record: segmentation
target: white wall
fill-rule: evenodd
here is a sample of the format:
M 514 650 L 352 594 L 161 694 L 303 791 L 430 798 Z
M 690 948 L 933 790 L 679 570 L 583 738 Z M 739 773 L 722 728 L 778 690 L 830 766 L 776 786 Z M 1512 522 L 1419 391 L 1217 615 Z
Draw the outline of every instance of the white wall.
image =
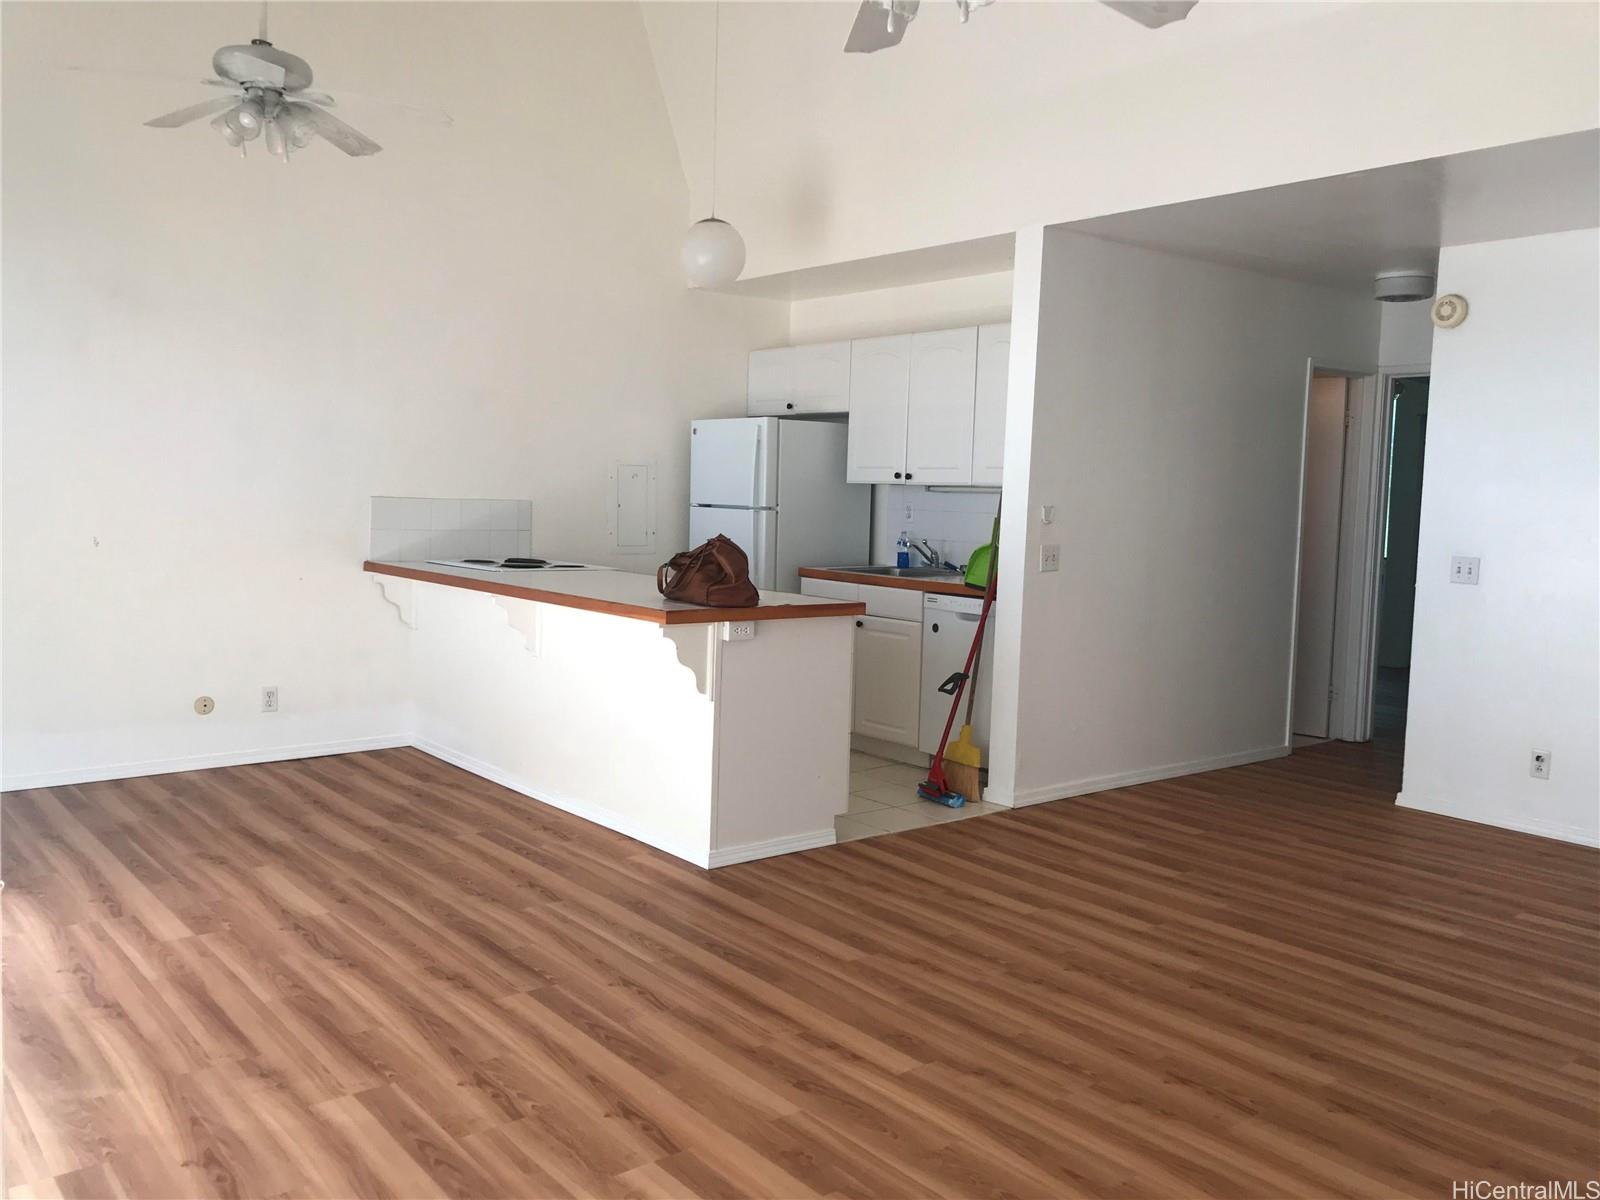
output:
M 1594 128 L 1600 76 L 1600 11 L 1594 5 L 1553 3 L 1204 3 L 1181 23 L 1152 32 L 1098 4 L 1005 2 L 956 22 L 951 5 L 926 5 L 898 48 L 870 55 L 842 54 L 853 5 L 805 3 L 722 4 L 718 212 L 738 225 L 750 249 L 747 275 L 754 276 L 1003 234 L 1037 223 L 1061 222 Z M 646 23 L 701 216 L 709 202 L 713 9 L 709 3 L 647 4 Z
M 1363 294 L 1338 292 L 1052 229 L 1024 231 L 1018 237 L 1000 590 L 1009 599 L 997 629 L 997 680 L 1016 672 L 1017 692 L 996 695 L 992 794 L 1025 803 L 1282 753 L 1286 745 L 1308 357 L 1353 368 L 1375 363 L 1379 328 L 1378 305 Z M 1042 543 L 1061 545 L 1061 571 L 1043 575 L 1035 569 Z M 1042 505 L 1055 506 L 1055 524 L 1040 525 Z M 1014 756 L 1004 735 L 1015 729 Z
M 943 329 L 1002 322 L 1010 318 L 1013 282 L 1010 270 L 986 274 L 795 301 L 790 307 L 790 336 L 795 344 Z
M 273 40 L 311 60 L 320 86 L 436 101 L 456 117 L 453 128 L 403 122 L 352 101 L 340 111 L 386 146 L 375 158 L 350 159 L 319 143 L 285 167 L 256 151 L 243 161 L 202 124 L 174 131 L 142 128 L 142 119 L 201 99 L 211 51 L 254 32 L 255 9 L 227 4 L 5 4 L 3 17 L 4 589 L 3 769 L 6 786 L 388 738 L 405 728 L 397 623 L 362 572 L 370 495 L 531 497 L 536 551 L 649 568 L 606 549 L 607 471 L 614 457 L 658 457 L 662 555 L 686 537 L 686 434 L 689 418 L 741 411 L 747 349 L 786 339 L 786 305 L 686 292 L 677 262 L 687 191 L 637 6 L 617 4 L 273 4 Z M 171 74 L 171 80 L 58 70 L 88 57 Z M 282 712 L 259 713 L 259 688 L 281 687 Z M 201 719 L 189 707 L 200 692 L 216 697 L 216 713 Z
M 1463 294 L 1471 305 L 1467 322 L 1434 338 L 1402 805 L 1593 844 L 1600 839 L 1600 470 L 1600 232 L 1592 230 L 1448 248 L 1441 253 L 1439 290 Z M 1481 583 L 1475 588 L 1447 583 L 1448 560 L 1458 554 L 1482 557 Z M 1529 778 L 1529 757 L 1535 747 L 1552 752 L 1550 780 Z
M 1426 366 L 1431 360 L 1434 329 L 1431 319 L 1431 300 L 1401 303 L 1386 303 L 1382 304 L 1379 356 L 1379 365 L 1386 368 Z

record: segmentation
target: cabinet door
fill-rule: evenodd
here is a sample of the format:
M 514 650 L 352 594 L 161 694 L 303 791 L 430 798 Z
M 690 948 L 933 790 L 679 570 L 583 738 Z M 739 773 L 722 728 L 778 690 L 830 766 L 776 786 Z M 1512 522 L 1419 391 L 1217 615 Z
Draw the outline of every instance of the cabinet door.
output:
M 793 411 L 793 347 L 752 351 L 749 357 L 747 384 L 747 416 L 780 416 Z
M 972 484 L 998 485 L 1002 483 L 1005 417 L 1009 361 L 1010 323 L 979 326 L 972 468 Z
M 854 732 L 898 744 L 916 746 L 919 731 L 921 651 L 922 625 L 918 622 L 864 616 L 857 619 L 854 660 Z
M 847 481 L 854 483 L 890 483 L 903 481 L 906 461 L 907 412 L 912 338 L 909 334 L 853 341 L 852 345 L 850 387 L 850 415 L 848 431 Z
M 918 484 L 971 484 L 977 351 L 976 327 L 912 335 L 905 479 Z
M 844 341 L 794 347 L 793 352 L 793 411 L 800 413 L 843 413 L 849 410 L 851 367 L 851 342 Z

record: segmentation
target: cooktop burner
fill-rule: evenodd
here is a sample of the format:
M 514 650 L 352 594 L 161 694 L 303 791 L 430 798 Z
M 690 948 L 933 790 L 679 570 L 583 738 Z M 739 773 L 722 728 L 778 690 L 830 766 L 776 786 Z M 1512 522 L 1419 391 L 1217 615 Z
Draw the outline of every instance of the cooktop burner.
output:
M 428 564 L 488 572 L 543 570 L 580 570 L 593 569 L 586 564 L 545 560 L 540 558 L 510 557 L 501 560 L 470 558 L 447 560 L 427 560 Z

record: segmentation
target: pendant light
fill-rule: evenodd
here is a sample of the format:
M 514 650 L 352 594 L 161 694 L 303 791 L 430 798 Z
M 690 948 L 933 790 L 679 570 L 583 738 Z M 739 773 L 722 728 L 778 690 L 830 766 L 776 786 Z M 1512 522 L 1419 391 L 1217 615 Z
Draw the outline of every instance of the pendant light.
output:
M 688 284 L 697 288 L 716 287 L 736 281 L 743 269 L 746 255 L 745 243 L 735 228 L 715 215 L 716 201 L 720 67 L 720 0 L 715 6 L 714 33 L 713 105 L 713 146 L 711 170 L 711 215 L 691 225 L 682 247 L 681 258 Z

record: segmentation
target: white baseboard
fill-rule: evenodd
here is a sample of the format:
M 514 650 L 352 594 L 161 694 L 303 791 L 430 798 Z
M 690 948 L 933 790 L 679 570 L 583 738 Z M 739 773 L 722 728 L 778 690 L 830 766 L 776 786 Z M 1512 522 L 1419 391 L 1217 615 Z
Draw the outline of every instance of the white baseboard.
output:
M 491 764 L 423 737 L 417 737 L 408 742 L 416 748 L 456 767 L 532 799 L 611 830 L 703 868 L 711 865 L 709 847 L 671 844 L 637 822 L 608 808 L 590 802 L 554 794 L 544 789 L 535 789 L 523 780 Z
M 1558 823 L 1523 819 L 1488 819 L 1461 813 L 1432 798 L 1402 792 L 1395 800 L 1397 806 L 1487 826 L 1559 840 L 1592 847 L 1600 847 L 1600 835 L 1590 829 Z
M 712 851 L 707 866 L 713 868 L 731 865 L 836 844 L 836 831 L 831 825 L 825 830 L 820 830 L 740 845 Z
M 1292 751 L 1289 745 L 1281 744 L 1241 752 L 1107 775 L 1016 790 L 1009 799 L 1012 807 L 1021 807 L 1124 787 L 1284 757 Z
M 409 736 L 399 734 L 346 740 L 212 753 L 165 759 L 149 760 L 10 775 L 0 778 L 0 790 L 13 791 L 168 774 L 223 767 L 247 765 L 409 746 L 413 742 Z

